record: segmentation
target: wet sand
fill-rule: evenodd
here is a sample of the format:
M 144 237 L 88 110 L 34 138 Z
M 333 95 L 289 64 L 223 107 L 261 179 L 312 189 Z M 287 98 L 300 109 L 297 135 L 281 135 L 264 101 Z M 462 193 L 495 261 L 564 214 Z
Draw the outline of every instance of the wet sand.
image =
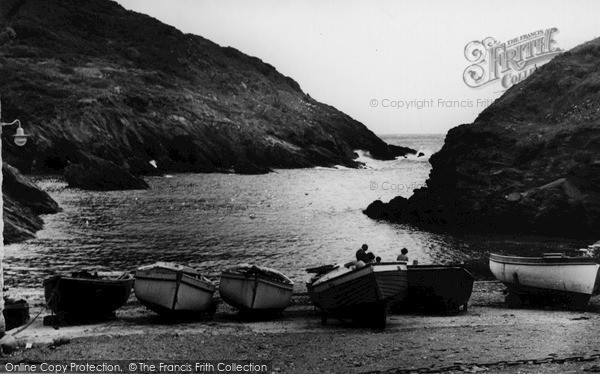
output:
M 22 348 L 3 358 L 3 362 L 79 359 L 224 360 L 266 360 L 272 362 L 273 371 L 287 373 L 357 373 L 373 371 L 393 372 L 397 369 L 425 368 L 436 369 L 454 367 L 454 371 L 500 373 L 551 373 L 580 372 L 585 369 L 600 369 L 600 359 L 593 356 L 600 353 L 600 297 L 594 297 L 584 311 L 572 311 L 556 309 L 509 309 L 504 303 L 503 286 L 496 281 L 476 281 L 468 311 L 454 316 L 411 314 L 389 314 L 387 328 L 381 331 L 331 319 L 325 326 L 305 295 L 294 297 L 295 305 L 287 310 L 281 318 L 269 321 L 245 321 L 232 309 L 221 303 L 213 320 L 173 322 L 163 320 L 144 308 L 132 297 L 126 306 L 118 311 L 115 320 L 89 325 L 54 328 L 42 325 L 43 314 L 28 328 L 15 336 L 21 341 L 34 343 L 31 349 Z M 557 363 L 485 366 L 497 361 L 535 360 L 553 357 L 567 358 L 576 356 L 589 357 L 590 361 Z M 38 295 L 36 300 L 30 300 L 32 318 L 44 303 Z

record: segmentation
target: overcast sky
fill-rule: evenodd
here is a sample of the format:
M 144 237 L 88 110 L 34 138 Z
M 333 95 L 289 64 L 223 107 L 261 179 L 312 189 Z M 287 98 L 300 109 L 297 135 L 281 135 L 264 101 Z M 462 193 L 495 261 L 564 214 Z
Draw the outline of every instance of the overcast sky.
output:
M 498 82 L 475 88 L 468 87 L 463 78 L 464 70 L 472 64 L 465 57 L 465 48 L 468 43 L 490 37 L 501 43 L 541 30 L 556 28 L 553 47 L 566 50 L 600 35 L 596 28 L 600 14 L 600 1 L 477 1 L 310 0 L 116 0 L 126 8 L 150 15 L 185 32 L 200 35 L 222 46 L 230 46 L 261 59 L 297 81 L 303 90 L 319 101 L 332 105 L 363 123 L 377 134 L 412 133 L 444 133 L 452 127 L 473 121 L 485 105 L 502 94 L 504 87 Z M 516 70 L 505 73 L 516 75 Z

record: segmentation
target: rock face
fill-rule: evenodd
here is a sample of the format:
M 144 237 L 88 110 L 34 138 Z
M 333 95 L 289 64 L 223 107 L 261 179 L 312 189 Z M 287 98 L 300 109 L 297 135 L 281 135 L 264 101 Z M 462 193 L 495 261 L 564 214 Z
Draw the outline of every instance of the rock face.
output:
M 142 179 L 131 174 L 125 169 L 116 165 L 109 161 L 93 156 L 89 156 L 80 163 L 66 166 L 64 171 L 64 175 L 69 187 L 73 187 L 90 190 L 115 190 L 146 189 L 150 186 Z
M 126 10 L 116 3 L 106 0 L 2 0 L 0 11 L 0 37 L 5 44 L 0 53 L 0 83 L 2 87 L 3 118 L 20 118 L 32 137 L 30 143 L 17 153 L 10 146 L 5 150 L 14 165 L 25 171 L 56 172 L 75 162 L 71 156 L 80 150 L 109 161 L 134 173 L 153 173 L 157 171 L 148 162 L 154 159 L 160 171 L 206 172 L 234 170 L 245 173 L 267 172 L 272 168 L 286 168 L 341 165 L 356 167 L 354 150 L 363 149 L 378 159 L 390 159 L 413 150 L 391 148 L 360 123 L 330 106 L 318 102 L 302 91 L 297 82 L 277 72 L 273 66 L 231 48 L 223 48 L 201 37 L 183 33 L 150 17 Z
M 17 169 L 4 163 L 3 168 L 3 185 L 2 187 L 4 199 L 4 242 L 7 244 L 21 241 L 34 237 L 36 231 L 40 230 L 44 224 L 39 215 L 57 213 L 60 209 L 58 205 L 50 196 L 20 174 Z
M 365 211 L 369 217 L 465 231 L 519 232 L 569 236 L 596 237 L 600 234 L 600 39 L 595 39 L 557 57 L 537 70 L 523 82 L 513 87 L 479 115 L 475 122 L 450 129 L 442 149 L 430 159 L 432 169 L 426 187 L 419 189 L 409 200 L 398 197 L 386 204 L 379 201 L 370 205 Z

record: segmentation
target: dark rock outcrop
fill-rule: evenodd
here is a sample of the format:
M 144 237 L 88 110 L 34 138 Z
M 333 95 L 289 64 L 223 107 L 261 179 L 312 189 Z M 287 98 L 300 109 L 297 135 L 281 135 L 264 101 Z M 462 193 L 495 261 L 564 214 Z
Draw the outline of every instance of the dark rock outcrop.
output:
M 390 147 L 360 123 L 332 107 L 316 101 L 302 91 L 296 81 L 281 74 L 271 65 L 234 49 L 221 47 L 201 37 L 183 33 L 150 17 L 126 10 L 116 3 L 106 0 L 2 0 L 0 11 L 0 31 L 5 30 L 5 43 L 0 54 L 0 83 L 2 87 L 3 117 L 20 118 L 32 136 L 30 144 L 19 152 L 7 147 L 7 156 L 22 170 L 56 173 L 75 161 L 73 155 L 83 151 L 119 165 L 127 165 L 133 174 L 157 172 L 148 162 L 155 159 L 159 171 L 206 172 L 233 170 L 240 172 L 265 172 L 272 168 L 286 168 L 341 165 L 357 167 L 354 150 L 362 149 L 379 159 L 390 159 L 414 150 Z
M 234 166 L 234 172 L 240 174 L 264 174 L 268 173 L 272 171 L 271 169 L 267 167 L 246 162 L 240 162 L 235 165 Z
M 35 233 L 43 227 L 43 222 L 39 215 L 57 213 L 60 209 L 58 205 L 49 195 L 19 173 L 17 169 L 4 163 L 3 166 L 3 183 L 2 187 L 4 199 L 4 207 L 3 211 L 4 225 L 4 242 L 8 244 L 25 240 L 34 237 Z
M 447 135 L 443 148 L 430 159 L 432 169 L 426 187 L 417 190 L 409 199 L 397 198 L 388 203 L 374 202 L 364 212 L 371 217 L 453 230 L 534 233 L 548 235 L 599 237 L 600 228 L 600 39 L 595 39 L 559 56 L 538 69 L 522 83 L 512 87 L 500 98 L 480 114 L 474 123 L 452 128 Z
M 90 190 L 121 190 L 146 189 L 150 186 L 141 178 L 133 175 L 124 168 L 116 165 L 112 162 L 93 156 L 89 156 L 80 163 L 68 165 L 64 170 L 64 175 L 69 187 Z
M 393 157 L 399 157 L 409 155 L 413 155 L 417 154 L 417 151 L 408 147 L 399 146 L 390 144 L 389 143 L 388 148 Z

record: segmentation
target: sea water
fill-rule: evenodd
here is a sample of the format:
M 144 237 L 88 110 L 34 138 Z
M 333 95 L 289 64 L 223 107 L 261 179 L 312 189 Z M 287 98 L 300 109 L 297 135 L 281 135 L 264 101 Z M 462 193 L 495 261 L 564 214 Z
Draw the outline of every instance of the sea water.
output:
M 397 195 L 409 197 L 415 189 L 424 185 L 430 170 L 429 157 L 443 146 L 444 135 L 405 135 L 384 137 L 389 143 L 411 147 L 425 153 L 423 157 L 409 156 L 390 161 L 372 160 L 367 153 L 361 152 L 359 160 L 366 164 L 362 169 L 334 168 L 316 168 L 279 170 L 265 175 L 206 174 L 178 174 L 145 178 L 151 188 L 147 190 L 99 192 L 67 188 L 63 178 L 48 176 L 36 178 L 36 182 L 58 202 L 63 212 L 44 216 L 45 226 L 33 240 L 6 246 L 5 269 L 6 285 L 16 287 L 38 287 L 44 278 L 55 273 L 67 274 L 75 270 L 106 271 L 133 271 L 139 266 L 159 261 L 172 261 L 200 268 L 208 277 L 216 280 L 223 267 L 240 263 L 251 263 L 276 268 L 299 283 L 307 277 L 305 268 L 326 264 L 351 261 L 359 247 L 366 243 L 371 251 L 384 260 L 395 260 L 403 247 L 409 248 L 409 259 L 423 263 L 454 263 L 474 258 L 484 258 L 486 251 L 507 252 L 507 248 L 525 251 L 532 249 L 555 251 L 570 244 L 564 240 L 552 241 L 517 237 L 461 236 L 444 233 L 435 233 L 405 225 L 373 220 L 361 213 L 373 200 L 388 201 Z

